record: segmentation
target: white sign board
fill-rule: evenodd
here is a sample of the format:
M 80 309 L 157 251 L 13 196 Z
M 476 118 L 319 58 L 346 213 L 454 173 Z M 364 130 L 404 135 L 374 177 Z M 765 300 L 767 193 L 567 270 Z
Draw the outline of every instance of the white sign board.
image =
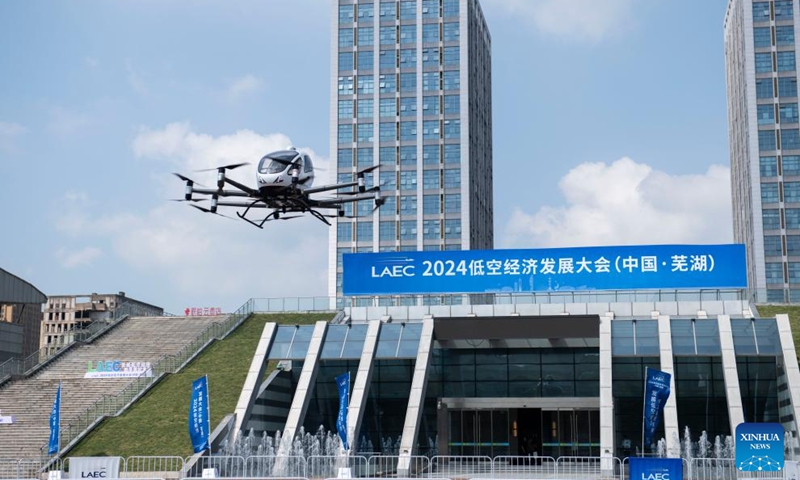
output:
M 107 361 L 89 362 L 84 378 L 108 378 L 137 377 L 153 377 L 152 367 L 150 362 L 124 362 L 117 360 Z
M 13 424 L 14 422 L 14 417 L 12 416 L 6 416 L 0 415 L 0 425 L 5 424 Z
M 119 478 L 119 469 L 121 457 L 69 457 L 69 478 L 74 479 L 115 479 Z

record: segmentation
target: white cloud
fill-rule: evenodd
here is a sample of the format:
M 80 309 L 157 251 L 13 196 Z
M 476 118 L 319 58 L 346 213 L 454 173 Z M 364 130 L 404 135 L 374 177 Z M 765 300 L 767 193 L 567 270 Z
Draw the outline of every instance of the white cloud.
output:
M 671 175 L 625 157 L 612 163 L 584 163 L 572 169 L 561 179 L 559 186 L 566 199 L 566 207 L 543 206 L 533 213 L 527 213 L 517 207 L 504 231 L 504 247 L 555 247 L 605 245 L 691 243 L 726 243 L 732 241 L 730 175 L 728 167 L 713 165 L 704 173 L 689 175 Z
M 226 90 L 225 97 L 232 102 L 236 102 L 245 96 L 256 92 L 262 89 L 263 85 L 263 81 L 251 74 L 249 74 L 232 81 Z
M 327 272 L 327 242 L 329 227 L 309 217 L 289 221 L 269 222 L 260 230 L 238 219 L 232 220 L 194 210 L 186 203 L 164 202 L 145 213 L 115 212 L 93 217 L 78 209 L 65 215 L 70 221 L 57 223 L 58 230 L 77 239 L 87 230 L 111 243 L 110 251 L 130 267 L 147 275 L 181 305 L 202 299 L 220 304 L 238 304 L 253 296 L 295 297 L 325 295 Z M 197 173 L 192 170 L 246 161 L 255 163 L 266 153 L 284 148 L 292 143 L 284 134 L 263 135 L 247 130 L 227 135 L 215 136 L 193 132 L 188 123 L 172 123 L 161 129 L 142 128 L 131 146 L 137 157 L 167 160 L 179 171 L 206 185 L 214 185 L 216 172 Z M 153 197 L 182 198 L 184 186 L 180 180 L 166 176 L 153 187 Z M 254 186 L 254 164 L 230 172 L 230 177 Z M 323 167 L 328 161 L 306 150 Z M 235 218 L 235 208 L 224 212 Z
M 27 129 L 23 126 L 17 123 L 0 121 L 0 150 L 10 151 L 13 146 L 13 140 L 27 132 Z
M 62 266 L 69 269 L 92 264 L 95 260 L 102 256 L 103 253 L 101 249 L 94 247 L 86 247 L 79 250 L 73 251 L 69 251 L 65 249 L 60 249 L 56 252 L 56 256 Z
M 49 130 L 59 138 L 64 139 L 78 135 L 84 132 L 92 123 L 92 118 L 88 115 L 84 113 L 73 111 L 60 107 L 55 107 L 50 109 L 49 114 L 50 119 L 48 125 Z
M 496 8 L 504 13 L 530 21 L 541 33 L 573 40 L 599 41 L 615 34 L 624 29 L 632 18 L 633 5 L 637 0 L 483 0 L 484 7 L 488 9 Z

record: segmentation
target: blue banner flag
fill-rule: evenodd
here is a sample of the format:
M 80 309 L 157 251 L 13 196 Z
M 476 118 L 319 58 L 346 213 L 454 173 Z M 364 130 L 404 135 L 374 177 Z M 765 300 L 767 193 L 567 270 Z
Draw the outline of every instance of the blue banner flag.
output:
M 210 422 L 210 409 L 208 395 L 208 383 L 207 376 L 203 376 L 194 381 L 192 385 L 192 394 L 189 415 L 189 431 L 194 451 L 194 453 L 199 453 L 209 448 Z
M 720 245 L 664 245 L 558 248 L 519 250 L 486 250 L 350 253 L 343 254 L 343 292 L 344 296 L 373 295 L 460 293 L 484 293 L 557 291 L 724 288 L 747 288 L 745 249 L 743 244 Z
M 670 390 L 671 374 L 658 370 L 647 367 L 646 372 L 644 405 L 643 409 L 644 423 L 643 428 L 644 432 L 643 445 L 645 449 L 650 445 L 660 422 L 662 412 L 665 404 L 670 394 Z
M 61 382 L 59 382 L 55 399 L 51 410 L 50 419 L 50 434 L 48 452 L 49 455 L 57 454 L 59 450 L 60 411 L 61 395 Z
M 339 414 L 337 420 L 337 427 L 338 433 L 342 441 L 343 447 L 345 450 L 349 450 L 347 438 L 347 412 L 349 401 L 350 373 L 348 372 L 335 377 L 339 395 Z

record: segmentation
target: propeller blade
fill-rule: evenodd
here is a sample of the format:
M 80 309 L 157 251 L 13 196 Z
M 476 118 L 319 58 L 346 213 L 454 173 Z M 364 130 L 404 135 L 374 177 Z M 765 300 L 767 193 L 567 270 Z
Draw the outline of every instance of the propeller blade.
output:
M 248 162 L 244 162 L 242 163 L 234 164 L 222 166 L 219 167 L 206 169 L 196 170 L 196 172 L 200 172 L 217 171 L 220 169 L 227 170 L 233 170 L 242 166 L 249 165 L 251 164 Z
M 186 182 L 190 182 L 198 186 L 205 187 L 205 186 L 181 174 L 177 173 L 172 173 L 176 176 L 182 180 Z
M 374 165 L 370 167 L 368 167 L 358 171 L 357 174 L 362 174 L 369 173 L 379 168 L 381 166 L 379 165 Z
M 205 213 L 209 213 L 233 220 L 235 220 L 235 219 L 226 215 L 211 211 L 212 210 L 203 207 L 192 204 L 188 205 L 197 209 Z
M 169 199 L 170 201 L 179 202 L 200 202 L 208 199 L 205 198 L 196 198 L 198 199 L 193 198 L 189 200 L 184 199 L 186 198 L 183 198 L 179 199 Z

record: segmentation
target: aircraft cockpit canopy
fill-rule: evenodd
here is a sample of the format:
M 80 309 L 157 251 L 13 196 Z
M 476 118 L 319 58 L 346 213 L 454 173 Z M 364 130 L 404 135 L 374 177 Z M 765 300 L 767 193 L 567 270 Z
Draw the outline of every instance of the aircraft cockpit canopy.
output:
M 295 159 L 299 154 L 295 151 L 281 151 L 272 153 L 262 158 L 259 163 L 258 168 L 259 173 L 266 174 L 274 174 L 283 172 Z

